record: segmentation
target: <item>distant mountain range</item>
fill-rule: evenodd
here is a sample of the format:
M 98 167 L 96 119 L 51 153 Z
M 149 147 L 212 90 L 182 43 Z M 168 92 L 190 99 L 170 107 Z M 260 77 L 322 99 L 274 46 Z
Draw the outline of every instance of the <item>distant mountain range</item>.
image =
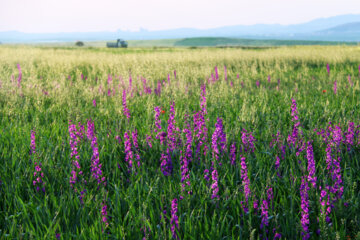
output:
M 0 42 L 7 43 L 27 43 L 50 42 L 64 42 L 81 40 L 84 41 L 91 41 L 114 40 L 120 38 L 128 40 L 172 39 L 200 37 L 225 37 L 238 38 L 261 39 L 299 40 L 336 41 L 351 41 L 360 42 L 360 14 L 351 14 L 317 19 L 312 21 L 300 24 L 287 25 L 273 24 L 237 25 L 233 26 L 228 26 L 210 29 L 203 29 L 185 28 L 156 31 L 150 31 L 142 29 L 136 32 L 119 30 L 115 32 L 75 32 L 53 33 L 25 33 L 14 31 L 0 32 Z

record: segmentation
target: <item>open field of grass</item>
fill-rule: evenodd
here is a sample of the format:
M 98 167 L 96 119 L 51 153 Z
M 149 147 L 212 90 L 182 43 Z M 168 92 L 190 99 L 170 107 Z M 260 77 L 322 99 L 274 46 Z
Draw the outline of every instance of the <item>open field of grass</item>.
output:
M 132 48 L 124 49 L 17 46 L 2 45 L 0 52 L 0 239 L 280 239 L 360 239 L 360 46 L 303 46 L 256 49 L 218 48 L 189 49 L 185 48 Z

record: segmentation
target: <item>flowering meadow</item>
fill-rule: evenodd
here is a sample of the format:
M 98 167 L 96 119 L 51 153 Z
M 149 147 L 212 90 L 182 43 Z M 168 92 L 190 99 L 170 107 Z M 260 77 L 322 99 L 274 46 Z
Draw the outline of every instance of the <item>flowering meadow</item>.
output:
M 169 48 L 147 49 L 63 48 L 24 46 L 0 46 L 0 239 L 360 239 L 360 48 L 343 46 L 325 47 L 316 46 L 249 49 L 231 48 Z

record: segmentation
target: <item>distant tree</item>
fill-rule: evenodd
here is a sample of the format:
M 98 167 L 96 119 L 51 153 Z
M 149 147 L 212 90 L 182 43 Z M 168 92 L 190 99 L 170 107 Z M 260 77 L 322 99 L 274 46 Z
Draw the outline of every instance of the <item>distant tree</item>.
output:
M 80 41 L 78 41 L 74 44 L 79 47 L 80 47 L 84 46 L 84 42 Z

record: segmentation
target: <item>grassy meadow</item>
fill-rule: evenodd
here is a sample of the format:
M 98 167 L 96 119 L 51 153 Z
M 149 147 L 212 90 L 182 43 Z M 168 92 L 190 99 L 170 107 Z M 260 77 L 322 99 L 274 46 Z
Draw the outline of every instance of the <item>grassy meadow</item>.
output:
M 126 49 L 14 46 L 1 45 L 0 53 L 0 239 L 310 239 L 360 239 L 360 46 L 300 46 L 258 49 L 220 48 L 130 48 Z

